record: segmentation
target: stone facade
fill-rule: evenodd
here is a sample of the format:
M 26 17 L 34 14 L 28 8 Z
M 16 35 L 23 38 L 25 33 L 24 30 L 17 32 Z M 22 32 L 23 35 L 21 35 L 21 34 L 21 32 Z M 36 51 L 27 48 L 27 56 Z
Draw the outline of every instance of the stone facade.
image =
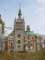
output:
M 21 13 L 21 9 L 19 9 L 18 18 L 16 19 L 15 17 L 14 28 L 13 32 L 9 35 L 8 36 L 8 40 L 7 38 L 8 44 L 8 51 L 13 51 L 17 52 L 24 51 L 30 52 L 34 52 L 38 50 L 39 52 L 40 48 L 40 38 L 39 40 L 37 34 L 30 30 L 30 26 L 28 25 L 27 24 L 27 28 L 25 32 L 25 22 L 21 15 L 23 15 Z M 12 47 L 13 45 L 13 49 Z M 37 44 L 38 44 L 38 45 L 37 46 Z
M 4 23 L 1 22 L 3 20 L 1 20 L 1 16 L 0 16 L 0 21 L 1 23 L 0 23 L 1 25 L 0 25 L 0 29 L 1 31 L 0 31 L 0 38 L 1 40 L 0 40 L 0 51 L 1 49 L 5 51 L 12 52 L 13 50 L 14 52 L 20 52 L 21 51 L 22 52 L 22 51 L 26 51 L 26 52 L 36 52 L 36 51 L 40 51 L 41 50 L 41 46 L 42 44 L 41 44 L 41 40 L 42 40 L 41 35 L 34 33 L 33 31 L 30 30 L 30 26 L 29 25 L 27 25 L 27 28 L 25 32 L 25 22 L 21 15 L 23 14 L 21 13 L 21 9 L 19 9 L 18 18 L 15 18 L 15 21 L 14 21 L 14 28 L 13 31 L 8 36 L 3 39 L 1 38 L 1 36 L 3 36 L 4 33 Z M 1 26 L 3 26 L 1 27 Z M 3 44 L 1 45 L 1 44 Z M 2 47 L 1 47 L 2 46 Z

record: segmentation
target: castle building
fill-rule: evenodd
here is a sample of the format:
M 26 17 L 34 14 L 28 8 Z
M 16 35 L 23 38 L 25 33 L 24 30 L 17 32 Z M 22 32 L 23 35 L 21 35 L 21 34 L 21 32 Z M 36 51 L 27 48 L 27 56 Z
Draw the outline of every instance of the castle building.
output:
M 41 36 L 35 33 L 33 32 L 35 31 L 31 31 L 30 26 L 28 24 L 25 32 L 25 23 L 24 18 L 22 18 L 21 8 L 20 10 L 19 8 L 18 17 L 19 18 L 15 18 L 14 24 L 14 28 L 12 32 L 6 37 L 3 39 L 2 38 L 4 35 L 4 23 L 2 22 L 1 15 L 0 16 L 0 36 L 1 34 L 0 39 L 0 51 L 2 48 L 2 50 L 10 52 L 12 51 L 17 52 L 19 52 L 22 51 L 20 52 L 24 51 L 29 52 L 33 52 L 40 51 L 41 47 L 41 37 L 40 39 Z
M 38 35 L 38 39 L 36 33 L 34 33 L 34 32 L 30 30 L 30 26 L 28 25 L 27 24 L 27 28 L 25 32 L 25 22 L 23 18 L 22 17 L 21 9 L 19 9 L 18 16 L 18 18 L 15 18 L 14 24 L 14 28 L 12 32 L 9 34 L 6 41 L 7 41 L 7 47 L 6 47 L 9 52 L 12 51 L 18 52 L 21 51 L 34 52 L 38 50 L 40 50 L 40 40 Z M 37 44 L 38 44 L 38 45 L 37 46 Z M 5 46 L 6 46 L 6 45 L 5 44 Z

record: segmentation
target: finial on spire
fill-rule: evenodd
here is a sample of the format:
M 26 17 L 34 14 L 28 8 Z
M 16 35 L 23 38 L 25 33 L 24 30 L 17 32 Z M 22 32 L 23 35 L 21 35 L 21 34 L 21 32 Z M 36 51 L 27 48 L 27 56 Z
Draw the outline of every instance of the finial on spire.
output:
M 20 18 L 22 14 L 21 11 L 21 4 L 19 4 L 19 10 L 18 15 Z

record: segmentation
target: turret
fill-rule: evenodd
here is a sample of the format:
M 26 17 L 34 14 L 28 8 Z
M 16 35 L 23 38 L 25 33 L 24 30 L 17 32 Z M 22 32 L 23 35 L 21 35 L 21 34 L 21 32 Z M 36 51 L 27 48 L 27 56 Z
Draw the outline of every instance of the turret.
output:
M 27 25 L 27 31 L 30 31 L 30 27 L 31 26 Z
M 1 13 L 0 16 L 0 32 L 3 33 L 4 33 L 4 22 L 2 20 Z

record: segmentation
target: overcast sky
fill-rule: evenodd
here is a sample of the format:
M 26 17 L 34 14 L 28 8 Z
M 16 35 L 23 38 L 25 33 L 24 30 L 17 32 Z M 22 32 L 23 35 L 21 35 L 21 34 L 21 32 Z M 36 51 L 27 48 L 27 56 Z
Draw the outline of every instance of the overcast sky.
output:
M 19 4 L 21 3 L 22 16 L 24 17 L 25 23 L 26 25 L 30 25 L 31 30 L 32 30 L 37 33 L 44 34 L 45 34 L 45 0 L 0 0 L 0 13 L 2 16 L 3 21 L 5 22 L 5 26 L 8 27 L 12 27 L 13 28 L 15 16 L 16 18 L 18 16 Z M 5 27 L 5 31 L 7 35 L 8 33 L 9 31 L 10 33 L 10 29 L 6 29 Z M 12 29 L 11 28 L 11 30 L 12 30 Z

